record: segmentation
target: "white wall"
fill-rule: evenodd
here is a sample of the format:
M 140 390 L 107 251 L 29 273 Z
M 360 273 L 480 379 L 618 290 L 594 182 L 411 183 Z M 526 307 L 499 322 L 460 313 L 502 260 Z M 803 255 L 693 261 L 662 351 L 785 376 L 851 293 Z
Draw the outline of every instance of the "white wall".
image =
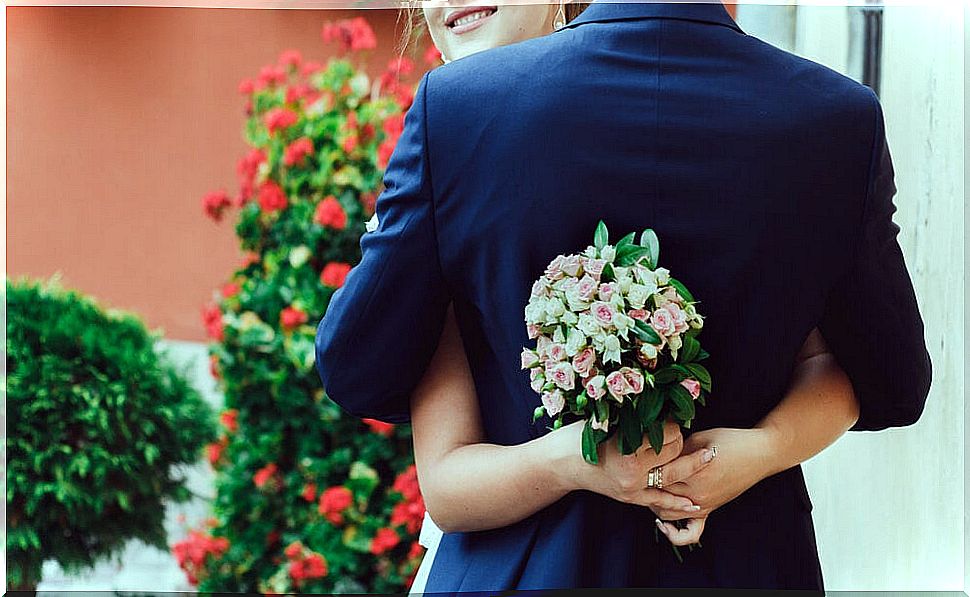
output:
M 923 418 L 914 426 L 875 433 L 853 432 L 805 464 L 827 590 L 962 590 L 967 577 L 966 477 L 964 371 L 964 124 L 964 7 L 957 2 L 929 5 L 892 5 L 885 8 L 881 99 L 885 113 L 888 140 L 896 172 L 896 222 L 901 226 L 900 241 L 913 278 L 926 326 L 926 336 L 934 367 L 934 382 Z M 789 6 L 741 5 L 737 21 L 746 32 L 849 75 L 849 6 Z

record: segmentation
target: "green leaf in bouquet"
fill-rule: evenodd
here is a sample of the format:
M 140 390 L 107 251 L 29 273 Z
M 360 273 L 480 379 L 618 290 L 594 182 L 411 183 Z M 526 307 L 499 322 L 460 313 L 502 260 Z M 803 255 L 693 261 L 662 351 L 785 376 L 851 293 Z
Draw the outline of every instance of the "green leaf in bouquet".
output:
M 618 241 L 616 245 L 617 253 L 619 254 L 621 248 L 627 245 L 633 245 L 635 238 L 635 233 L 631 232 Z
M 689 363 L 683 366 L 690 372 L 690 375 L 700 383 L 703 390 L 710 392 L 711 390 L 711 377 L 709 372 L 703 365 L 696 363 Z
M 700 349 L 697 356 L 696 355 L 695 360 L 700 361 L 705 359 L 709 357 L 710 356 L 708 352 L 703 349 Z
M 651 229 L 645 229 L 641 236 L 640 245 L 647 249 L 647 265 L 651 270 L 656 269 L 659 259 L 659 241 L 655 232 Z
M 662 451 L 664 439 L 663 425 L 665 424 L 660 420 L 655 420 L 647 426 L 647 433 L 652 448 L 658 455 Z
M 607 227 L 604 221 L 600 220 L 595 230 L 594 237 L 594 245 L 597 250 L 601 250 L 608 244 L 608 232 Z
M 659 390 L 648 386 L 641 395 L 637 403 L 637 413 L 642 426 L 649 425 L 652 421 L 656 420 L 662 408 L 663 404 L 662 396 Z
M 695 413 L 695 409 L 692 396 L 683 386 L 678 384 L 670 386 L 667 390 L 667 395 L 675 406 L 675 415 L 681 420 L 686 422 L 693 418 Z
M 663 385 L 680 382 L 683 378 L 683 374 L 676 369 L 674 365 L 657 370 L 654 374 L 656 383 Z
M 661 344 L 661 339 L 654 329 L 646 323 L 639 320 L 635 320 L 635 326 L 634 331 L 641 340 L 650 344 L 657 345 Z
M 621 454 L 627 455 L 633 453 L 642 445 L 643 431 L 640 420 L 636 415 L 632 408 L 623 408 L 620 412 L 618 422 L 618 447 Z
M 697 400 L 702 406 L 706 406 L 706 398 L 705 396 L 706 392 L 702 391 L 701 391 L 698 396 Z
M 601 277 L 601 281 L 606 282 L 610 282 L 615 280 L 615 274 L 611 263 L 607 263 L 604 267 Z
M 533 414 L 533 423 L 534 423 L 545 414 L 545 405 L 541 405 L 536 407 Z
M 642 258 L 648 255 L 648 249 L 632 244 L 628 244 L 617 250 L 615 261 L 620 267 L 628 267 L 636 263 Z
M 591 464 L 598 464 L 597 442 L 593 432 L 595 431 L 592 427 L 592 418 L 588 418 L 584 426 L 582 436 L 582 452 L 585 461 Z
M 676 289 L 677 292 L 689 303 L 696 302 L 693 296 L 681 282 L 675 278 L 671 277 L 669 280 L 669 284 Z
M 597 417 L 598 421 L 604 421 L 609 419 L 610 411 L 606 396 L 594 402 L 594 407 Z
M 688 363 L 694 360 L 700 349 L 700 342 L 690 335 L 684 335 L 682 338 L 683 344 L 681 349 L 678 354 L 678 361 L 682 363 Z

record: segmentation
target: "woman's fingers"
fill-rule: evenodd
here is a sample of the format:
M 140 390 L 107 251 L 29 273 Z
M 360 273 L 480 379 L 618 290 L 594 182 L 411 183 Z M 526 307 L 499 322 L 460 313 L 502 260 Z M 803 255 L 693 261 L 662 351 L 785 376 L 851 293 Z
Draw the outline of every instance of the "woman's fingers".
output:
M 663 465 L 662 473 L 663 485 L 668 486 L 685 480 L 709 464 L 713 459 L 716 452 L 710 448 L 705 448 L 686 454 L 682 455 Z
M 703 532 L 706 517 L 704 518 L 693 518 L 687 519 L 687 525 L 685 529 L 680 529 L 670 522 L 663 521 L 658 517 L 657 524 L 660 529 L 668 538 L 673 545 L 680 546 L 684 546 L 698 542 Z
M 642 495 L 641 505 L 647 506 L 659 514 L 663 512 L 677 513 L 680 516 L 672 516 L 671 519 L 675 519 L 696 513 L 699 509 L 689 498 L 677 495 L 661 490 L 654 488 L 643 488 Z

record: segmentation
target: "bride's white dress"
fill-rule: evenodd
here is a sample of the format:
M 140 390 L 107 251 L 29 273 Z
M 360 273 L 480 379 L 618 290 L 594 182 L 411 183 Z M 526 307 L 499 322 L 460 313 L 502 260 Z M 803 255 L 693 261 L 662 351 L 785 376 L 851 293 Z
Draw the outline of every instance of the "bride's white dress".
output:
M 419 535 L 418 543 L 427 548 L 408 594 L 409 595 L 422 595 L 435 555 L 441 537 L 443 533 L 441 529 L 434 523 L 426 510 Z

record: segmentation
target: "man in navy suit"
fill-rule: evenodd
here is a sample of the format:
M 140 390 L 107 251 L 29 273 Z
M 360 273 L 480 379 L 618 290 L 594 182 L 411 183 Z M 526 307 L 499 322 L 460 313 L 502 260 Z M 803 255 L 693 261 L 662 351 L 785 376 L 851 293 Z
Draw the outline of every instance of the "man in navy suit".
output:
M 851 380 L 861 411 L 851 430 L 876 430 L 915 423 L 924 409 L 931 373 L 917 302 L 896 237 L 893 171 L 880 101 L 871 89 L 816 63 L 792 55 L 744 33 L 720 4 L 595 3 L 565 28 L 552 35 L 476 54 L 433 70 L 423 77 L 386 173 L 384 190 L 377 203 L 379 228 L 361 238 L 362 259 L 333 298 L 317 334 L 317 366 L 327 394 L 350 414 L 399 424 L 409 421 L 409 397 L 424 373 L 437 346 L 448 304 L 453 303 L 481 406 L 483 425 L 490 442 L 511 446 L 539 436 L 550 420 L 532 421 L 532 409 L 541 403 L 519 366 L 521 348 L 530 345 L 522 315 L 532 286 L 554 255 L 581 251 L 601 218 L 616 236 L 652 227 L 659 235 L 663 262 L 699 298 L 706 318 L 703 339 L 717 391 L 697 414 L 692 431 L 721 427 L 750 428 L 778 403 L 790 379 L 793 362 L 809 331 L 817 327 Z M 708 577 L 694 576 L 698 586 L 822 588 L 808 495 L 799 465 L 739 497 L 718 523 L 744 539 L 718 547 Z M 436 567 L 454 566 L 455 575 L 426 591 L 473 589 L 510 558 L 519 558 L 515 588 L 530 588 L 526 577 L 539 561 L 554 567 L 570 545 L 561 535 L 545 531 L 538 516 L 523 522 L 514 533 L 446 534 Z M 740 521 L 754 511 L 786 528 L 772 530 L 786 544 L 758 543 Z M 582 497 L 563 501 L 545 515 L 562 521 L 587 515 Z M 773 503 L 782 494 L 795 495 L 804 508 L 794 518 Z M 658 581 L 655 568 L 639 577 L 645 583 Z M 582 581 L 612 587 L 606 576 Z M 652 538 L 634 549 L 651 549 Z

